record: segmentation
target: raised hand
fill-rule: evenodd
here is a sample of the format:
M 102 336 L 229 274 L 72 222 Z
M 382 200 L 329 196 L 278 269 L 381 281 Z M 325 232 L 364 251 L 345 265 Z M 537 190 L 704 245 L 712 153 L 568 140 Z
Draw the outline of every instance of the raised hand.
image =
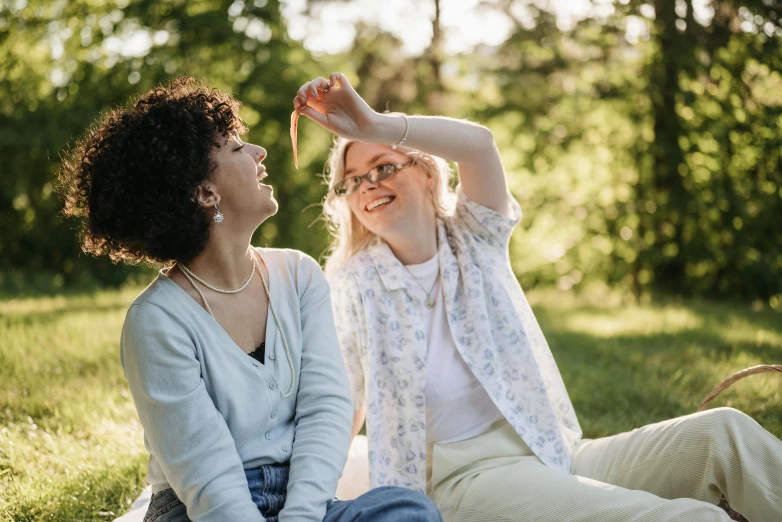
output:
M 345 138 L 362 141 L 366 140 L 371 136 L 372 120 L 377 115 L 355 91 L 343 74 L 339 73 L 332 73 L 328 79 L 320 77 L 306 83 L 299 89 L 293 103 L 296 112 L 300 113 L 330 132 Z

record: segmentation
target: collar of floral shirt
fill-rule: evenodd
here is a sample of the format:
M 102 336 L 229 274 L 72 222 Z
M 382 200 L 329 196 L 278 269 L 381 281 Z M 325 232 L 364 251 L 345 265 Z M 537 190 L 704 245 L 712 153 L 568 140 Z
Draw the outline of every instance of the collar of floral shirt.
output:
M 414 286 L 414 281 L 411 281 L 411 274 L 393 253 L 386 241 L 378 237 L 365 248 L 375 267 L 386 290 L 390 291 L 402 289 L 409 289 Z M 452 279 L 458 276 L 458 270 L 443 270 L 443 267 L 456 266 L 456 259 L 447 241 L 445 224 L 438 218 L 437 228 L 438 254 L 440 258 L 441 275 L 444 279 L 448 279 L 448 283 L 453 283 Z

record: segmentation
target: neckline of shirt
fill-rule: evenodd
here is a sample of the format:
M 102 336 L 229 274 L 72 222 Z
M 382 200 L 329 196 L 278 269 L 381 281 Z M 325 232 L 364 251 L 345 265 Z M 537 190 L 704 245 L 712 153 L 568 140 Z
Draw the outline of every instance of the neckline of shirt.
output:
M 433 271 L 436 271 L 439 266 L 439 253 L 436 253 L 433 257 L 423 263 L 407 265 L 403 265 L 406 269 L 412 273 L 417 276 L 422 277 L 428 274 Z

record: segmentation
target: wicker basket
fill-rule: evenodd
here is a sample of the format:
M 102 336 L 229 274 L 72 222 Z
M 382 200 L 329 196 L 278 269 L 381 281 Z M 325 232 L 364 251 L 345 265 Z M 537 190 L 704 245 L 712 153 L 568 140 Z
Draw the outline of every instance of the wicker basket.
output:
M 782 365 L 759 365 L 739 371 L 723 381 L 710 392 L 702 402 L 698 409 L 699 412 L 704 411 L 712 400 L 724 390 L 737 381 L 745 377 L 759 373 L 776 372 L 782 373 Z M 724 509 L 733 520 L 747 522 L 745 518 L 731 509 L 723 496 L 719 506 Z

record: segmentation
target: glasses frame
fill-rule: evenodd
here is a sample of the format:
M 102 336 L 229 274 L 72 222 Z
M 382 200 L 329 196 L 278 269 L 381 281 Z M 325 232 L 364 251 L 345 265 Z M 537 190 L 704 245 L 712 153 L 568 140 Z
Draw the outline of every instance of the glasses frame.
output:
M 414 164 L 414 160 L 411 160 L 405 163 L 385 163 L 378 165 L 366 173 L 360 176 L 353 176 L 345 178 L 335 185 L 332 190 L 336 196 L 347 196 L 357 191 L 365 179 L 371 183 L 375 184 L 390 178 L 401 170 Z M 346 188 L 345 192 L 339 192 L 338 190 L 340 186 L 348 181 L 354 179 L 358 180 L 358 182 L 353 190 L 349 191 Z M 380 177 L 380 168 L 388 165 L 392 166 L 396 169 L 392 173 L 384 177 Z M 375 173 L 374 177 L 371 175 Z

